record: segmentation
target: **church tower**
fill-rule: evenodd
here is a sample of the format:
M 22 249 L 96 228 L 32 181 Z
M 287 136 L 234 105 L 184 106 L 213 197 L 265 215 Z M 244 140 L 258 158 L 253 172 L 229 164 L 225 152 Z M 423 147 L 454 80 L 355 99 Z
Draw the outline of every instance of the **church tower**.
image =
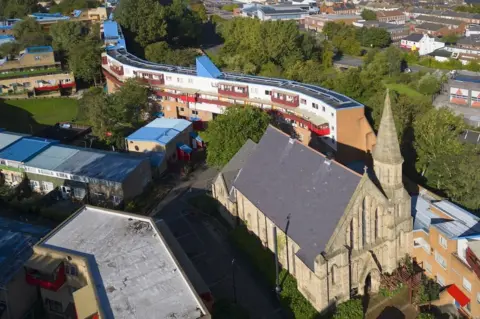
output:
M 383 112 L 378 132 L 376 145 L 374 147 L 373 152 L 374 170 L 379 181 L 384 191 L 390 199 L 391 197 L 396 190 L 403 190 L 402 175 L 402 170 L 403 158 L 400 151 L 400 147 L 398 142 L 397 133 L 394 121 L 390 98 L 388 89 L 387 92 Z

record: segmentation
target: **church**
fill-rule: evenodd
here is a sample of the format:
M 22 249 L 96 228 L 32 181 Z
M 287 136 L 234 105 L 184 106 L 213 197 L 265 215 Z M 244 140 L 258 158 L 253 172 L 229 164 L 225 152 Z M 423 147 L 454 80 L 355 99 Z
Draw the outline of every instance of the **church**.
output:
M 213 196 L 223 205 L 222 213 L 233 225 L 240 221 L 260 239 L 264 246 L 273 252 L 278 251 L 279 263 L 298 280 L 298 289 L 318 311 L 323 311 L 333 304 L 348 300 L 352 295 L 378 291 L 382 273 L 391 273 L 405 256 L 412 253 L 412 233 L 411 200 L 403 185 L 402 178 L 403 158 L 400 151 L 388 90 L 375 146 L 372 153 L 373 161 L 373 171 L 365 168 L 363 174 L 357 173 L 316 151 L 300 143 L 270 125 L 258 144 L 249 140 L 221 171 L 212 184 Z

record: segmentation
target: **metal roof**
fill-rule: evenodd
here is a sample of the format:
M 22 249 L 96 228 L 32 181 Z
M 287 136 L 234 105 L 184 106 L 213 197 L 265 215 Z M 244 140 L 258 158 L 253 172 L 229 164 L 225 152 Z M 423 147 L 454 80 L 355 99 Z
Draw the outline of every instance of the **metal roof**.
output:
M 6 284 L 19 269 L 23 267 L 24 262 L 29 259 L 33 252 L 31 247 L 39 241 L 41 237 L 45 236 L 49 231 L 49 229 L 40 226 L 36 226 L 18 221 L 0 217 L 0 286 Z
M 314 270 L 314 259 L 323 252 L 361 179 L 360 175 L 337 163 L 326 158 L 321 154 L 291 138 L 273 127 L 269 126 L 255 149 L 246 161 L 234 182 L 234 187 L 250 201 L 278 227 L 288 234 L 291 239 L 301 247 L 297 255 L 310 269 Z
M 3 131 L 1 132 L 0 133 L 0 150 L 2 150 L 6 147 L 10 145 L 23 137 L 29 135 L 11 132 L 7 132 Z
M 70 220 L 58 227 L 41 245 L 67 254 L 71 252 L 84 256 L 87 260 L 90 278 L 96 288 L 99 304 L 106 318 L 130 318 L 134 319 L 165 318 L 174 318 L 197 319 L 208 313 L 203 303 L 195 292 L 177 260 L 172 253 L 172 246 L 168 246 L 163 236 L 150 218 L 128 214 L 88 206 L 77 212 Z
M 41 138 L 31 137 L 25 137 L 18 140 L 14 143 L 0 151 L 0 159 L 1 159 L 19 162 L 23 162 L 27 161 L 34 156 L 46 148 L 50 145 L 57 142 L 55 141 Z
M 70 174 L 83 177 L 94 178 L 100 180 L 115 182 L 121 182 L 127 178 L 142 162 L 149 160 L 145 157 L 126 155 L 117 153 L 64 145 L 53 145 L 24 165 L 27 167 L 37 168 Z
M 198 76 L 206 77 L 211 78 L 218 78 L 222 74 L 221 72 L 213 63 L 207 56 L 201 56 L 196 58 L 196 69 Z
M 218 79 L 263 85 L 274 87 L 281 89 L 288 89 L 296 92 L 305 94 L 313 98 L 320 100 L 329 105 L 337 109 L 355 107 L 363 107 L 362 104 L 344 95 L 318 86 L 282 79 L 264 77 L 247 75 L 235 73 L 223 72 Z M 108 49 L 107 54 L 112 58 L 124 64 L 136 67 L 155 71 L 176 73 L 197 76 L 199 76 L 195 68 L 182 67 L 172 65 L 160 64 L 143 60 L 128 52 L 124 48 Z
M 426 22 L 416 26 L 415 28 L 423 30 L 433 31 L 437 31 L 445 27 L 444 25 L 436 23 L 435 23 Z
M 104 21 L 103 25 L 104 33 L 104 38 L 107 39 L 118 39 L 119 37 L 118 25 L 117 22 L 113 21 Z
M 175 119 L 157 118 L 145 126 L 139 129 L 127 137 L 127 140 L 137 140 L 150 141 L 158 143 L 161 145 L 167 145 L 171 141 L 179 134 L 186 130 L 190 125 L 191 127 L 191 122 L 181 119 Z

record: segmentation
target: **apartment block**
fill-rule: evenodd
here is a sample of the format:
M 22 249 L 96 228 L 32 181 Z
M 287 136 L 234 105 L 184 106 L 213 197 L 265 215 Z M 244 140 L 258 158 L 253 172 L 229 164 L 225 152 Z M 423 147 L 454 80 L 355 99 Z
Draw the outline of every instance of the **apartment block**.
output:
M 321 144 L 330 152 L 335 153 L 339 160 L 344 159 L 349 160 L 364 159 L 375 143 L 375 135 L 365 116 L 364 105 L 336 92 L 317 86 L 285 80 L 222 72 L 205 56 L 197 58 L 195 68 L 158 64 L 142 60 L 128 52 L 124 46 L 125 42 L 119 27 L 113 28 L 111 20 L 103 30 L 111 30 L 117 38 L 116 42 L 109 39 L 106 52 L 102 54 L 102 68 L 107 81 L 108 92 L 115 92 L 127 79 L 134 78 L 152 88 L 158 102 L 158 109 L 168 118 L 179 118 L 207 122 L 233 105 L 249 105 L 261 108 L 268 112 L 281 124 L 289 129 L 291 134 L 306 145 Z
M 93 207 L 85 206 L 75 213 L 33 247 L 33 255 L 25 264 L 26 282 L 39 289 L 42 302 L 47 313 L 53 318 L 76 318 L 80 319 L 129 318 L 135 319 L 164 318 L 209 319 L 212 300 L 209 290 L 163 221 L 155 223 L 151 218 Z
M 434 279 L 445 288 L 440 295 L 440 300 L 435 301 L 436 305 L 451 304 L 456 306 L 460 312 L 469 317 L 480 318 L 480 279 L 469 262 L 468 247 L 473 244 L 476 248 L 480 239 L 480 227 L 479 218 L 449 201 L 435 197 L 425 191 L 417 197 L 413 199 L 414 207 L 412 214 L 414 218 L 413 234 L 414 242 L 413 256 L 422 267 L 427 275 Z
M 61 92 L 69 94 L 76 92 L 76 85 L 74 77 L 72 73 L 62 70 L 60 63 L 55 61 L 54 53 L 52 47 L 48 46 L 41 46 L 39 47 L 30 47 L 21 52 L 18 57 L 11 59 L 3 58 L 0 62 L 0 95 L 21 95 L 53 93 L 60 94 Z
M 325 15 L 312 15 L 304 18 L 304 25 L 307 30 L 313 30 L 321 33 L 325 24 L 329 22 L 340 23 L 351 24 L 357 21 L 361 20 L 361 16 L 355 15 L 345 15 L 329 14 Z

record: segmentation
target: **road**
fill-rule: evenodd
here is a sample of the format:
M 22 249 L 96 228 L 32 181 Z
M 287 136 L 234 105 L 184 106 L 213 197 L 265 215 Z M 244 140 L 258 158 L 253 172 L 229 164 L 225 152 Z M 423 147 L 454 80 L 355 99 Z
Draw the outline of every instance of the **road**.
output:
M 235 282 L 237 302 L 249 312 L 252 319 L 264 319 L 285 318 L 280 311 L 282 311 L 273 291 L 269 287 L 250 265 L 247 261 L 235 253 L 235 249 L 230 244 L 226 236 L 226 229 L 208 217 L 192 213 L 193 211 L 187 201 L 189 197 L 204 193 L 206 189 L 210 189 L 214 170 L 208 169 L 200 174 L 191 182 L 192 190 L 178 193 L 152 217 L 156 220 L 164 220 L 209 287 L 215 299 L 228 299 L 233 301 L 233 277 L 235 277 Z M 232 259 L 235 259 L 235 265 L 232 269 Z

